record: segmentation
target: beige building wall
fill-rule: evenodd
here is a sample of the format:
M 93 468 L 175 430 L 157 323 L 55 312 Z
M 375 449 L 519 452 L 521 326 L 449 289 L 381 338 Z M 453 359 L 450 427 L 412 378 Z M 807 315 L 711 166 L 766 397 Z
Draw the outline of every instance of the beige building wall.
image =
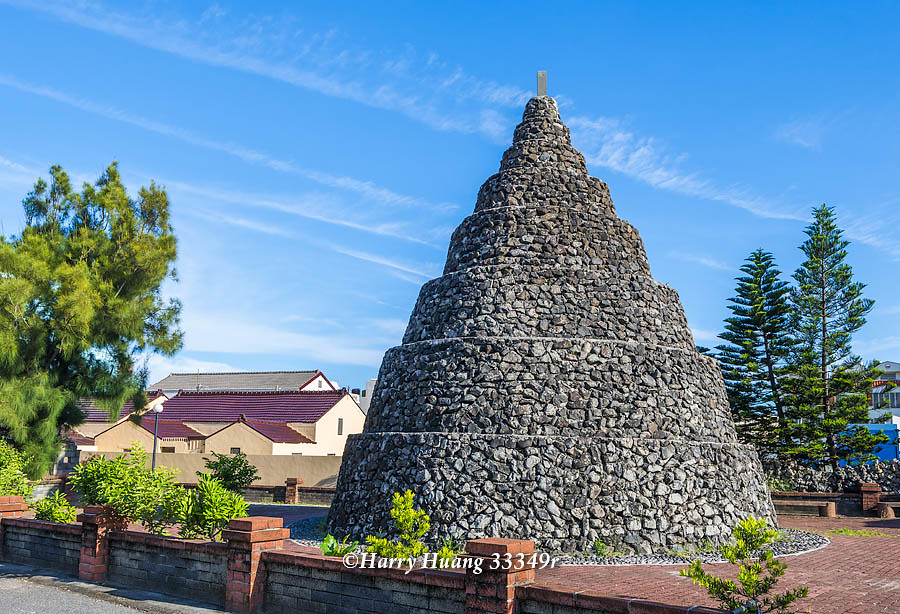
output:
M 103 452 L 121 452 L 131 448 L 135 441 L 140 443 L 148 453 L 153 450 L 153 434 L 129 420 L 125 420 L 108 428 L 103 432 L 95 436 L 94 441 L 97 450 Z
M 229 454 L 232 448 L 239 448 L 242 453 L 249 455 L 258 455 L 273 454 L 273 442 L 244 423 L 237 422 L 211 435 L 205 440 L 204 453 L 209 454 L 215 452 L 221 454 Z
M 315 444 L 276 444 L 276 454 L 293 454 L 300 453 L 304 455 L 325 456 L 331 455 L 342 456 L 348 435 L 362 432 L 365 420 L 365 415 L 350 395 L 346 395 L 314 424 L 314 431 L 311 437 L 306 430 L 309 426 L 305 423 L 289 423 L 289 425 L 314 440 Z M 338 434 L 338 424 L 342 420 L 341 435 Z
M 254 484 L 269 486 L 283 485 L 286 477 L 300 477 L 304 486 L 335 487 L 342 457 L 317 456 L 263 455 L 248 455 L 248 461 L 257 467 L 260 477 Z M 164 453 L 157 455 L 157 467 L 168 467 L 178 470 L 177 480 L 182 483 L 197 483 L 197 473 L 206 471 L 203 454 L 172 454 Z M 83 452 L 81 456 L 81 462 L 86 462 L 91 456 L 115 457 L 117 453 L 111 452 L 99 452 L 95 453 Z

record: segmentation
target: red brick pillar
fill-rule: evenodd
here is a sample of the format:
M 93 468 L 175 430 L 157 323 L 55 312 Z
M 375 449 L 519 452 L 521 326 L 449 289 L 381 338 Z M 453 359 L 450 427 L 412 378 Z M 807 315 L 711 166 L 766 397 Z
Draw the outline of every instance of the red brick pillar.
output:
M 862 513 L 864 514 L 876 511 L 880 502 L 881 488 L 877 483 L 860 483 L 859 488 L 861 499 L 861 505 Z
M 0 496 L 0 518 L 16 518 L 20 517 L 28 507 L 28 505 L 21 496 Z
M 290 477 L 285 479 L 285 503 L 292 504 L 296 504 L 298 501 L 298 487 L 303 483 L 301 478 L 294 477 Z
M 225 608 L 229 611 L 244 614 L 254 614 L 261 611 L 264 585 L 264 569 L 260 566 L 262 551 L 282 549 L 284 540 L 289 537 L 290 531 L 284 527 L 282 518 L 263 517 L 259 516 L 232 520 L 222 535 L 228 543 Z
M 465 614 L 515 614 L 517 610 L 516 603 L 516 587 L 533 583 L 535 576 L 534 566 L 528 565 L 530 556 L 534 553 L 534 542 L 526 540 L 494 538 L 467 541 L 465 558 L 482 558 L 481 573 L 476 575 L 472 566 L 466 567 L 466 591 Z M 499 555 L 500 569 L 492 570 L 491 565 L 495 559 L 495 555 Z M 507 559 L 510 563 L 509 569 L 504 569 Z
M 0 561 L 3 557 L 3 552 L 5 547 L 3 518 L 19 518 L 28 507 L 21 496 L 0 496 Z
M 84 508 L 83 513 L 78 515 L 76 520 L 82 524 L 82 539 L 78 574 L 80 579 L 92 582 L 104 582 L 107 578 L 108 573 L 109 545 L 109 533 L 116 530 L 124 530 L 127 526 L 127 521 L 115 516 L 109 506 L 90 505 Z

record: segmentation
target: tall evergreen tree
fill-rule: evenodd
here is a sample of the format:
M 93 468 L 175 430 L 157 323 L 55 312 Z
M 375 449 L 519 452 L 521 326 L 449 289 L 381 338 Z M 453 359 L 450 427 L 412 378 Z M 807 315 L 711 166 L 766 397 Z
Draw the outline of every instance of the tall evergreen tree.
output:
M 763 455 L 780 454 L 786 449 L 790 431 L 790 419 L 786 413 L 781 386 L 781 378 L 793 345 L 790 328 L 789 282 L 780 279 L 781 272 L 776 267 L 773 255 L 761 249 L 752 252 L 740 270 L 745 274 L 738 278 L 734 297 L 729 299 L 732 316 L 725 320 L 725 331 L 719 337 L 728 343 L 717 347 L 738 436 L 743 442 L 755 444 Z
M 863 297 L 864 284 L 853 281 L 852 267 L 846 263 L 848 242 L 837 225 L 833 208 L 824 205 L 813 210 L 814 220 L 806 229 L 807 239 L 800 248 L 807 258 L 793 276 L 797 284 L 791 296 L 796 318 L 794 325 L 799 342 L 794 362 L 794 372 L 789 380 L 793 411 L 801 420 L 795 431 L 798 441 L 794 451 L 797 456 L 816 462 L 826 462 L 836 469 L 841 461 L 857 461 L 869 459 L 880 443 L 887 443 L 887 436 L 870 434 L 867 428 L 858 427 L 848 432 L 848 424 L 868 422 L 868 405 L 866 394 L 880 371 L 873 365 L 860 367 L 859 359 L 852 355 L 851 336 L 864 325 L 875 301 Z
M 126 398 L 145 404 L 143 392 L 146 376 L 135 360 L 140 352 L 157 351 L 171 356 L 181 347 L 182 335 L 178 327 L 180 303 L 175 299 L 163 300 L 160 284 L 175 273 L 176 242 L 169 220 L 167 192 L 153 184 L 140 190 L 136 201 L 128 197 L 114 162 L 93 186 L 85 184 L 80 193 L 73 189 L 65 172 L 58 166 L 51 167 L 49 185 L 40 178 L 24 201 L 26 225 L 19 237 L 0 237 L 0 436 L 26 453 L 30 460 L 29 473 L 35 478 L 48 469 L 59 451 L 59 427 L 79 423 L 83 418 L 76 404 L 81 397 L 94 397 L 116 415 Z

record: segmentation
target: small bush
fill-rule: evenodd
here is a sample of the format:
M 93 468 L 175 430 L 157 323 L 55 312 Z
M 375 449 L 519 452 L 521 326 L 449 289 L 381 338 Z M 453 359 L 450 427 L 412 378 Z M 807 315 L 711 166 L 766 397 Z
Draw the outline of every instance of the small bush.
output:
M 179 501 L 183 498 L 184 488 L 175 482 L 177 471 L 160 466 L 153 472 L 147 466 L 148 456 L 141 446 L 135 442 L 129 455 L 121 454 L 111 460 L 97 455 L 76 467 L 68 483 L 80 494 L 83 505 L 109 505 L 115 514 L 124 520 L 140 522 L 151 534 L 166 534 L 168 527 L 176 522 L 176 509 Z
M 441 548 L 437 551 L 437 558 L 440 564 L 448 564 L 454 560 L 458 555 L 464 553 L 464 547 L 454 541 L 452 537 L 447 538 L 442 540 Z
M 393 505 L 390 514 L 400 539 L 395 542 L 383 537 L 371 535 L 366 538 L 367 552 L 372 552 L 386 558 L 416 558 L 426 553 L 426 548 L 421 539 L 430 528 L 430 518 L 423 510 L 414 508 L 414 495 L 411 490 L 406 490 L 403 494 L 396 492 L 393 496 Z
M 765 520 L 750 516 L 738 524 L 733 531 L 734 542 L 721 548 L 721 553 L 729 563 L 738 565 L 737 577 L 740 587 L 735 581 L 717 577 L 706 572 L 698 559 L 688 567 L 681 570 L 680 574 L 707 588 L 709 596 L 717 600 L 724 609 L 759 614 L 767 613 L 790 614 L 792 603 L 807 596 L 808 590 L 805 586 L 797 587 L 784 593 L 770 596 L 780 577 L 784 575 L 787 565 L 775 559 L 772 550 L 764 547 L 776 540 L 779 531 L 768 528 Z M 754 552 L 758 553 L 757 560 L 750 559 Z
M 247 458 L 246 454 L 240 452 L 233 455 L 228 455 L 212 452 L 213 459 L 204 458 L 206 468 L 211 476 L 216 479 L 228 490 L 232 492 L 238 492 L 242 489 L 248 487 L 259 478 L 258 470 Z M 198 477 L 204 474 L 197 472 Z
M 349 553 L 353 552 L 358 547 L 358 542 L 348 543 L 349 536 L 345 536 L 343 541 L 339 542 L 333 535 L 327 533 L 320 547 L 322 554 L 326 556 L 338 556 L 342 557 Z
M 54 494 L 33 504 L 36 519 L 58 523 L 74 523 L 76 519 L 77 511 L 75 507 L 71 505 L 65 496 L 61 491 L 57 490 Z
M 246 517 L 248 506 L 243 497 L 226 489 L 219 481 L 209 475 L 201 474 L 196 488 L 185 490 L 177 505 L 177 519 L 181 524 L 179 536 L 185 538 L 205 538 L 215 541 L 219 539 L 222 531 L 232 519 Z
M 27 499 L 32 496 L 32 488 L 26 473 L 27 460 L 21 452 L 5 441 L 0 438 L 0 496 L 20 496 Z

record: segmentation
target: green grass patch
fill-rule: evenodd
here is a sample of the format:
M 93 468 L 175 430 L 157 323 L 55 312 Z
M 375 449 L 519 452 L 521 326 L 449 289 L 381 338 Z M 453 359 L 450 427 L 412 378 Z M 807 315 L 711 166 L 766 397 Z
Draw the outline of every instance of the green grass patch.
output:
M 865 529 L 857 529 L 841 528 L 839 529 L 829 530 L 824 533 L 835 535 L 858 537 L 899 537 L 896 535 L 885 533 L 877 530 Z

